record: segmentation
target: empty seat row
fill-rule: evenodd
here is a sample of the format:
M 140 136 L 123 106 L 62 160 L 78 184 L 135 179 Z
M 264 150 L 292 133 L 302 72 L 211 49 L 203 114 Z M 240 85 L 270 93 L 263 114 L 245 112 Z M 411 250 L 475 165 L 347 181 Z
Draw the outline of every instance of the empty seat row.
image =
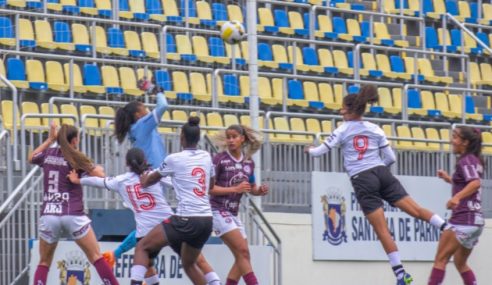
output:
M 442 28 L 438 28 L 437 31 L 432 27 L 426 27 L 425 30 L 426 37 L 425 44 L 427 48 L 442 52 L 444 49 L 448 52 L 460 52 L 464 51 L 466 53 L 478 54 L 487 53 L 482 46 L 477 43 L 469 34 L 463 32 L 459 29 L 443 30 Z M 492 34 L 488 34 L 483 32 L 474 33 L 486 46 L 490 48 L 490 43 L 492 39 Z M 446 39 L 444 44 L 443 36 Z

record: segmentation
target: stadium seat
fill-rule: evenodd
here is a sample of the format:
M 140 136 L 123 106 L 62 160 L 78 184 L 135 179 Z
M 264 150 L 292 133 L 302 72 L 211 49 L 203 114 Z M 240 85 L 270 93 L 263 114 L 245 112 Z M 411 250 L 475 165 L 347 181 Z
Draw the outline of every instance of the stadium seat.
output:
M 108 55 L 111 53 L 111 48 L 108 47 L 107 42 L 107 37 L 104 28 L 100 26 L 97 26 L 93 29 L 95 29 L 96 43 L 96 51 L 103 54 Z M 91 26 L 90 30 L 92 31 L 93 28 Z
M 344 19 L 340 17 L 333 17 L 332 19 L 333 23 L 332 24 L 334 32 L 335 33 L 337 34 L 337 38 L 339 38 L 346 41 L 353 41 L 353 39 L 352 35 L 348 34 L 348 31 L 346 23 Z
M 482 79 L 486 79 L 487 78 L 488 80 L 492 80 L 492 68 L 491 64 L 487 63 L 480 63 L 480 68 Z
M 338 70 L 334 68 L 330 69 L 331 68 L 326 68 L 320 65 L 317 53 L 315 49 L 310 47 L 303 47 L 302 50 L 303 61 L 305 65 L 309 68 L 310 71 L 321 73 L 327 72 L 328 73 L 337 74 Z M 331 57 L 331 53 L 329 53 L 330 58 Z
M 415 139 L 425 140 L 427 139 L 423 129 L 420 127 L 412 127 L 411 129 L 412 137 Z M 415 141 L 414 144 L 414 146 L 416 150 L 425 151 L 433 151 L 433 149 L 430 149 L 427 142 L 419 141 Z
M 113 1 L 118 1 L 118 9 L 119 7 L 118 15 L 119 17 L 124 19 L 131 20 L 133 19 L 133 12 L 131 11 L 130 10 L 129 0 L 115 0 Z
M 86 118 L 85 121 L 82 121 L 82 117 L 85 115 L 98 115 L 98 114 L 94 106 L 88 105 L 81 105 L 80 108 L 81 122 L 80 122 L 83 127 L 88 128 L 86 131 L 88 135 L 97 136 L 101 134 L 102 133 L 98 130 L 99 128 L 99 119 L 95 118 Z
M 236 61 L 236 65 L 242 66 L 246 64 L 247 62 L 247 60 L 244 56 L 243 58 L 243 54 L 241 50 L 241 45 L 239 44 L 231 45 L 227 43 L 224 43 L 225 47 L 226 55 L 226 57 L 231 59 L 231 62 L 234 57 Z M 233 49 L 234 51 L 234 56 L 233 53 Z
M 433 128 L 429 127 L 425 129 L 425 135 L 427 139 L 432 140 L 441 140 L 438 130 L 435 128 Z M 444 150 L 444 144 L 442 143 L 436 143 L 428 142 L 427 145 L 430 151 L 431 150 L 435 151 L 438 150 Z
M 183 61 L 194 62 L 197 60 L 197 55 L 193 53 L 191 42 L 188 36 L 186 35 L 178 35 L 180 34 L 176 35 L 176 45 L 177 51 Z
M 291 24 L 289 22 L 288 15 L 286 11 L 284 10 L 276 9 L 273 11 L 275 23 L 275 26 L 279 28 L 280 33 L 282 33 L 288 35 L 293 35 L 297 33 L 291 28 Z
M 231 5 L 227 5 L 227 10 L 230 22 L 231 21 L 237 21 L 241 23 L 244 23 L 244 19 L 243 14 L 241 9 L 242 8 L 237 5 L 235 5 L 229 4 Z
M 13 102 L 10 100 L 1 100 L 2 118 L 3 128 L 8 130 L 12 130 L 13 128 Z M 16 122 L 17 128 L 20 128 L 20 113 L 17 106 L 14 107 L 18 110 L 17 111 Z
M 212 64 L 216 62 L 218 63 L 227 64 L 229 59 L 225 58 L 213 57 L 211 56 L 209 51 L 209 47 L 205 38 L 201 36 L 194 36 L 192 37 L 193 49 L 198 60 L 198 61 L 209 64 Z M 178 46 L 178 51 L 179 49 L 179 41 L 177 44 Z
M 272 97 L 272 89 L 270 81 L 268 78 L 259 76 L 258 81 L 258 96 L 261 103 L 271 106 L 277 106 L 282 104 L 282 100 Z M 249 97 L 249 92 L 250 82 L 248 76 L 240 76 L 240 84 L 243 95 L 246 97 Z M 243 90 L 246 91 L 248 92 L 243 92 Z
M 106 93 L 105 87 L 103 85 L 100 71 L 97 65 L 93 64 L 85 64 L 83 68 L 83 83 L 85 88 L 90 92 L 100 94 Z
M 405 125 L 399 125 L 401 126 L 397 126 L 396 131 L 397 137 L 400 138 L 405 139 L 409 139 L 413 138 L 409 127 Z M 415 149 L 415 147 L 414 142 L 410 141 L 402 140 L 398 140 L 396 144 L 396 147 L 400 149 L 410 150 Z
M 49 107 L 49 103 L 42 103 L 41 106 L 41 112 L 45 114 L 59 114 L 58 106 L 55 104 L 53 104 L 51 113 Z M 48 128 L 50 119 L 48 118 L 42 118 L 42 125 Z M 55 122 L 57 126 L 61 126 L 61 122 L 59 118 L 54 118 L 50 120 L 52 120 Z
M 216 21 L 217 25 L 221 26 L 224 22 L 228 21 L 229 17 L 228 16 L 228 12 L 226 7 L 225 4 L 221 3 L 212 3 L 212 15 L 214 20 Z
M 492 23 L 492 3 L 482 3 L 482 13 L 483 17 L 480 21 L 481 24 L 486 25 L 491 25 Z
M 273 120 L 273 125 L 270 125 L 270 129 L 272 129 L 276 131 L 282 131 L 286 132 L 290 131 L 289 123 L 285 117 L 275 117 Z M 275 133 L 273 137 L 273 139 L 271 135 L 270 138 L 272 142 L 293 142 L 292 136 L 290 134 L 286 133 Z
M 307 132 L 306 128 L 306 124 L 302 118 L 290 118 L 289 122 L 291 127 L 291 131 L 303 132 Z M 292 134 L 292 138 L 294 142 L 302 143 L 304 144 L 308 144 L 313 142 L 314 136 L 305 135 L 297 134 Z
M 327 108 L 335 112 L 338 112 L 341 107 L 341 101 L 336 100 L 342 98 L 337 98 L 334 92 L 333 93 L 333 88 L 331 84 L 327 83 L 319 83 L 318 85 L 320 100 L 324 105 Z
M 458 3 L 459 9 L 459 13 L 460 17 L 462 17 L 465 22 L 470 23 L 477 23 L 479 15 L 478 14 L 478 7 L 477 3 L 474 3 L 466 1 L 459 1 Z
M 291 35 L 294 33 L 291 29 L 283 27 L 281 28 L 277 27 L 275 24 L 271 10 L 267 8 L 258 8 L 258 16 L 259 24 L 257 25 L 257 29 L 259 32 L 276 33 L 280 31 L 285 34 L 289 34 Z
M 226 127 L 228 127 L 232 125 L 237 125 L 239 124 L 239 120 L 237 116 L 234 114 L 225 114 L 223 115 L 224 125 Z
M 42 20 L 36 20 L 34 23 L 35 28 L 36 40 L 37 46 L 47 49 L 52 50 L 57 48 L 58 46 L 53 40 L 53 35 L 50 23 L 48 21 Z
M 309 132 L 317 134 L 322 132 L 321 129 L 320 122 L 318 119 L 312 118 L 307 118 L 305 124 L 306 122 L 306 131 Z
M 328 15 L 318 15 L 318 22 L 317 22 L 319 27 L 320 28 L 315 31 L 315 36 L 319 38 L 326 38 L 330 40 L 335 40 L 338 38 L 338 34 L 333 31 L 333 28 L 332 21 Z
M 157 39 L 154 33 L 148 32 L 142 32 L 141 35 L 141 39 L 143 47 L 143 50 L 148 57 L 158 60 L 160 57 L 159 45 L 157 41 Z M 168 35 L 172 37 L 170 34 L 165 35 L 167 36 Z
M 99 14 L 95 4 L 95 1 L 93 0 L 78 0 L 78 5 L 82 14 L 84 14 L 92 16 L 96 16 Z
M 0 44 L 2 45 L 11 46 L 11 47 L 16 45 L 16 41 L 14 32 L 14 28 L 10 19 L 6 17 L 0 17 Z
M 211 102 L 211 94 L 210 90 L 207 89 L 207 84 L 205 78 L 202 73 L 196 72 L 192 72 L 191 74 L 190 72 L 191 93 L 193 94 L 193 98 L 196 100 L 209 103 Z
M 321 123 L 322 132 L 325 133 L 329 134 L 333 132 L 333 125 L 332 121 L 326 120 L 322 120 Z
M 156 85 L 163 88 L 165 92 L 166 93 L 173 90 L 173 86 L 172 85 L 173 83 L 167 70 L 156 70 L 154 73 Z
M 336 68 L 342 73 L 348 75 L 353 75 L 353 69 L 349 67 L 349 64 L 347 59 L 346 52 L 341 50 L 333 50 L 332 52 L 335 65 Z
M 438 50 L 444 51 L 444 46 L 446 47 L 446 51 L 449 52 L 456 52 L 458 47 L 452 44 L 452 40 L 450 35 L 449 30 L 443 30 L 442 28 L 438 28 L 438 39 L 439 45 L 437 46 L 438 48 Z M 443 41 L 443 36 L 445 37 L 445 41 Z
M 382 45 L 392 46 L 394 45 L 400 47 L 406 48 L 409 47 L 409 42 L 405 40 L 395 40 L 391 38 L 393 37 L 389 34 L 388 29 L 385 23 L 381 22 L 375 22 L 374 24 L 374 28 L 375 38 L 373 39 L 375 44 Z
M 223 128 L 225 127 L 224 122 L 222 117 L 219 113 L 213 112 L 209 112 L 206 116 L 208 124 L 207 123 L 207 127 Z M 218 133 L 220 131 L 218 130 L 206 130 L 207 134 L 212 136 Z
M 309 27 L 306 28 L 306 24 L 308 24 L 309 23 L 304 23 L 303 16 L 298 12 L 293 11 L 289 11 L 288 14 L 290 24 L 290 28 L 292 28 L 293 29 L 295 34 L 299 36 L 308 37 L 309 35 Z
M 487 131 L 482 131 L 482 138 L 483 144 L 492 144 L 492 133 Z M 484 146 L 483 149 L 483 153 L 488 155 L 492 154 L 492 147 L 490 146 Z
M 84 93 L 88 90 L 87 89 L 84 85 L 79 65 L 75 64 L 73 64 L 73 86 L 74 92 L 80 93 Z M 70 87 L 70 64 L 66 62 L 63 66 L 64 69 L 65 79 L 66 84 Z M 100 92 L 94 92 L 97 93 L 104 93 L 104 90 L 102 86 L 100 90 L 98 87 L 94 86 L 92 87 L 94 91 L 102 91 Z
M 185 9 L 187 4 L 188 8 L 188 23 L 196 25 L 200 24 L 200 19 L 197 17 L 197 13 L 196 0 L 180 0 L 180 14 L 184 17 L 186 13 Z M 166 5 L 163 5 L 167 12 L 167 4 L 169 4 L 170 3 L 166 3 Z
M 384 112 L 394 115 L 401 113 L 401 105 L 399 106 L 395 105 L 393 101 L 392 95 L 390 89 L 386 87 L 380 87 L 378 88 L 379 100 L 379 106 L 383 107 L 384 108 Z
M 177 121 L 183 122 L 183 123 L 187 121 L 188 117 L 188 115 L 184 112 L 186 111 L 180 110 L 174 110 L 171 112 L 172 118 L 172 120 Z
M 460 113 L 452 112 L 450 106 L 449 99 L 448 101 L 448 97 L 449 96 L 444 93 L 441 92 L 437 92 L 433 95 L 435 95 L 436 103 L 436 107 L 441 113 L 441 114 L 447 118 L 451 119 L 455 119 L 460 118 Z
M 128 52 L 131 57 L 143 58 L 147 57 L 145 52 L 142 48 L 139 35 L 134 31 L 125 31 L 124 34 L 125 43 L 128 50 Z
M 177 23 L 179 24 L 183 22 L 183 18 L 180 14 L 175 0 L 162 0 L 162 7 L 164 7 L 164 14 L 166 17 L 166 21 L 169 22 L 173 23 Z M 189 18 L 187 22 L 195 24 L 198 22 L 193 18 Z
M 317 52 L 318 54 L 319 64 L 324 68 L 324 72 L 332 74 L 338 74 L 339 70 L 335 65 L 334 62 L 332 52 L 328 49 L 322 48 L 318 48 Z M 341 71 L 339 71 L 343 73 L 345 72 Z
M 166 40 L 165 48 L 166 54 L 166 59 L 178 61 L 182 59 L 186 61 L 192 62 L 196 61 L 196 56 L 192 54 L 191 45 L 188 37 L 184 35 L 177 35 L 177 40 L 181 41 L 180 49 L 189 52 L 184 54 L 178 54 L 177 46 L 174 38 L 172 34 L 166 34 L 165 40 Z M 144 45 L 145 47 L 145 42 Z
M 440 19 L 442 15 L 446 13 L 446 7 L 444 1 L 445 0 L 429 0 L 425 2 L 432 2 L 430 11 L 426 13 L 426 16 L 434 19 L 439 20 Z M 428 3 L 425 3 L 424 1 L 424 7 L 429 6 Z M 426 9 L 424 8 L 424 10 L 428 10 Z
M 292 65 L 292 66 L 296 65 L 296 69 L 300 71 L 307 72 L 311 70 L 310 66 L 304 64 L 303 54 L 302 53 L 300 48 L 296 46 L 295 49 L 294 48 L 293 46 L 288 46 L 287 51 L 288 49 L 288 55 L 289 61 Z M 295 57 L 296 63 L 294 63 L 294 50 L 295 50 Z
M 77 108 L 73 105 L 69 104 L 63 104 L 60 106 L 60 110 L 61 114 L 73 115 L 77 118 L 80 118 L 79 115 Z M 73 125 L 75 125 L 75 121 L 71 118 L 62 118 L 61 121 L 62 124 Z
M 219 102 L 227 103 L 227 102 L 239 104 L 244 104 L 244 97 L 241 96 L 240 88 L 238 79 L 237 75 L 225 74 L 222 80 L 219 76 L 217 83 L 218 92 L 219 98 Z
M 19 39 L 20 47 L 25 48 L 33 48 L 37 45 L 36 41 L 34 37 L 34 32 L 32 24 L 30 20 L 21 18 L 18 20 L 19 26 Z
M 45 69 L 47 70 L 46 75 L 46 80 L 49 89 L 60 92 L 66 92 L 70 89 L 69 88 L 68 84 L 65 83 L 63 69 L 61 63 L 56 61 L 46 61 L 45 64 Z
M 112 9 L 111 0 L 95 0 L 95 4 L 98 11 L 98 15 L 101 17 L 110 18 L 112 15 Z
M 90 43 L 90 39 L 87 28 L 86 26 L 81 24 L 73 23 L 71 27 L 72 27 L 73 43 L 75 45 L 75 49 L 76 51 L 88 53 L 92 51 L 92 46 Z
M 118 73 L 115 67 L 111 66 L 106 66 L 106 65 L 101 67 L 101 70 L 103 85 L 106 89 L 106 93 L 109 94 L 120 95 L 124 93 L 124 91 L 121 87 L 119 78 Z
M 211 56 L 214 57 L 215 61 L 219 63 L 226 64 L 230 64 L 230 58 L 228 58 L 226 54 L 225 45 L 222 39 L 218 37 L 213 37 L 213 36 L 208 38 L 208 44 Z
M 0 57 L 0 74 L 4 76 L 4 77 L 8 76 L 6 74 L 5 66 L 3 61 Z M 0 88 L 4 88 L 8 86 L 4 83 L 4 82 L 0 80 Z
M 190 92 L 190 86 L 189 82 L 188 77 L 185 72 L 179 71 L 173 71 L 172 74 L 173 92 L 166 92 L 166 97 L 170 98 L 171 99 L 177 99 L 185 101 L 190 101 L 194 98 Z
M 163 10 L 162 6 L 162 2 L 159 0 L 145 0 L 145 5 L 146 11 L 149 15 L 149 19 L 160 22 L 166 22 L 166 17 Z
M 143 68 L 138 68 L 136 72 L 137 76 L 137 81 L 145 77 L 146 78 L 149 80 L 152 80 L 153 78 L 153 74 L 152 70 Z
M 304 95 L 304 100 L 308 101 L 309 107 L 315 109 L 319 109 L 319 110 L 324 108 L 324 104 L 320 99 L 317 83 L 309 81 L 308 81 L 303 82 Z
M 144 0 L 128 0 L 128 3 L 130 7 L 130 11 L 133 13 L 133 17 L 136 21 L 137 20 L 145 21 L 149 19 L 149 15 L 147 14 L 145 5 Z
M 463 40 L 464 44 L 464 48 L 461 43 L 462 41 L 462 31 L 459 29 L 454 29 L 452 30 L 451 31 L 451 40 L 453 45 L 458 47 L 458 51 L 460 51 L 463 49 L 465 53 L 480 54 L 481 54 L 483 50 L 481 46 L 477 46 L 477 42 L 468 34 L 464 32 L 463 31 L 464 36 Z
M 280 69 L 289 71 L 293 69 L 294 68 L 292 63 L 288 61 L 287 53 L 285 48 L 283 45 L 275 44 L 272 47 L 274 62 L 278 63 L 278 65 Z
M 125 43 L 123 33 L 119 28 L 108 28 L 107 31 L 108 46 L 113 54 L 123 56 L 128 56 L 129 52 L 125 45 Z
M 42 126 L 40 118 L 33 117 L 31 118 L 26 118 L 24 121 L 24 125 L 29 132 L 31 132 L 38 133 L 43 131 L 38 128 Z M 34 102 L 24 101 L 21 105 L 21 109 L 22 115 L 27 114 L 40 114 L 40 112 L 38 104 Z
M 53 11 L 58 12 L 62 12 L 63 8 L 63 7 L 58 0 L 49 0 L 51 1 L 47 1 L 46 5 L 47 9 Z
M 76 0 L 60 0 L 60 3 L 62 7 L 62 12 L 65 13 L 76 15 L 80 14 L 80 8 L 77 4 Z
M 359 71 L 362 76 L 366 76 L 377 77 L 379 78 L 383 76 L 388 77 L 382 71 L 378 69 L 375 59 L 372 53 L 362 53 L 362 63 L 363 69 L 362 67 Z
M 126 94 L 134 96 L 139 96 L 143 95 L 144 92 L 137 87 L 137 80 L 136 78 L 134 69 L 127 67 L 119 67 L 119 78 L 121 78 L 121 87 L 123 88 L 123 92 Z
M 198 19 L 200 20 L 200 24 L 206 26 L 210 27 L 214 27 L 218 24 L 212 17 L 212 13 L 209 2 L 204 1 L 196 1 L 196 7 Z
M 64 50 L 70 51 L 74 51 L 75 47 L 72 41 L 72 31 L 71 31 L 69 26 L 66 22 L 56 21 L 53 24 L 54 37 L 54 41 L 57 47 L 58 48 Z
M 29 88 L 29 83 L 26 78 L 26 75 L 24 63 L 20 59 L 14 58 L 8 58 L 7 61 L 6 66 L 7 74 L 7 78 L 15 87 L 23 89 Z
M 261 67 L 266 67 L 270 68 L 275 69 L 279 68 L 279 63 L 275 62 L 274 59 L 271 45 L 266 43 L 259 43 L 258 46 L 258 65 Z M 245 50 L 247 54 L 247 49 L 243 48 L 243 53 Z M 288 66 L 291 69 L 290 65 L 286 62 L 285 62 Z M 283 67 L 288 67 L 284 65 L 283 65 Z
M 440 82 L 445 84 L 449 84 L 453 83 L 453 81 L 452 77 L 448 76 L 436 76 L 434 72 L 434 70 L 429 59 L 425 58 L 419 58 L 418 60 L 418 64 L 420 73 L 424 76 L 425 80 L 427 80 L 431 82 Z M 409 58 L 404 58 L 407 59 Z
M 108 106 L 99 106 L 98 111 L 99 111 L 99 115 L 103 115 L 108 116 L 114 118 L 115 116 L 115 112 L 113 108 Z M 101 128 L 111 127 L 110 122 L 113 120 L 105 119 L 100 119 L 99 122 L 99 124 Z M 168 113 L 167 111 L 166 113 Z
M 492 79 L 483 80 L 479 66 L 477 62 L 471 62 L 469 63 L 470 73 L 470 80 L 471 84 L 476 85 L 487 85 L 492 86 Z
M 387 55 L 385 54 L 376 54 L 376 60 L 378 68 L 378 69 L 382 71 L 386 77 L 393 79 L 411 80 L 411 75 L 404 73 L 400 73 L 392 71 L 390 61 Z

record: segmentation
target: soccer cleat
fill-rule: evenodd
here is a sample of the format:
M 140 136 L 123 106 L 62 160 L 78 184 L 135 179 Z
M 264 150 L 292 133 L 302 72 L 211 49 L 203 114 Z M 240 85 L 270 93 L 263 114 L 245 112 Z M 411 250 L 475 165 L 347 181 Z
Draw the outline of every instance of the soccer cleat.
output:
M 113 268 L 115 264 L 115 259 L 114 252 L 112 251 L 107 251 L 102 254 L 102 255 L 105 260 L 111 268 Z
M 401 278 L 397 280 L 397 284 L 395 285 L 407 285 L 412 284 L 413 280 L 412 276 L 410 274 L 406 273 L 405 273 L 402 278 Z

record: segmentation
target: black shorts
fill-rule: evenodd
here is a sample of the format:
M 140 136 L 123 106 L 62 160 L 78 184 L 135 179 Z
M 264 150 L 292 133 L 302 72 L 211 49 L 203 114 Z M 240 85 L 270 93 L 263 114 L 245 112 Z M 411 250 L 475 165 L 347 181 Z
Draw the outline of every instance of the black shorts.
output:
M 166 219 L 163 223 L 164 230 L 170 245 L 176 253 L 180 254 L 182 242 L 185 242 L 189 245 L 197 249 L 202 249 L 209 238 L 212 232 L 213 219 L 212 216 L 208 217 L 190 217 L 172 216 L 168 219 Z
M 383 199 L 393 206 L 398 201 L 408 195 L 408 194 L 397 178 L 393 176 L 388 167 L 384 166 L 378 166 L 373 168 L 366 170 L 351 177 L 351 182 L 353 186 L 356 197 L 365 215 L 369 214 L 374 211 L 383 206 Z

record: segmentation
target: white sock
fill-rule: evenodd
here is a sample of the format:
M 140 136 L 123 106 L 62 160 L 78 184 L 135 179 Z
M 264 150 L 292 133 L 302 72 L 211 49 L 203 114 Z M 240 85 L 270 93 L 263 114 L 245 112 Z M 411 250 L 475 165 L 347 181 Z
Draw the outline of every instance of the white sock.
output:
M 442 225 L 445 223 L 444 219 L 442 219 L 439 215 L 435 214 L 434 214 L 429 221 L 430 224 L 438 228 L 439 229 L 441 229 Z
M 157 274 L 154 275 L 150 277 L 146 278 L 145 279 L 145 283 L 148 285 L 152 285 L 159 284 L 159 279 Z
M 147 269 L 145 266 L 139 265 L 133 265 L 131 269 L 131 279 L 135 281 L 144 281 L 145 275 L 147 271 Z
M 205 273 L 205 278 L 207 282 L 208 285 L 221 285 L 220 279 L 216 272 L 213 272 L 213 271 L 206 274 Z
M 400 255 L 398 251 L 393 251 L 395 252 L 392 252 L 387 255 L 389 259 L 389 264 L 390 262 L 391 267 L 394 267 L 402 264 L 401 261 Z

